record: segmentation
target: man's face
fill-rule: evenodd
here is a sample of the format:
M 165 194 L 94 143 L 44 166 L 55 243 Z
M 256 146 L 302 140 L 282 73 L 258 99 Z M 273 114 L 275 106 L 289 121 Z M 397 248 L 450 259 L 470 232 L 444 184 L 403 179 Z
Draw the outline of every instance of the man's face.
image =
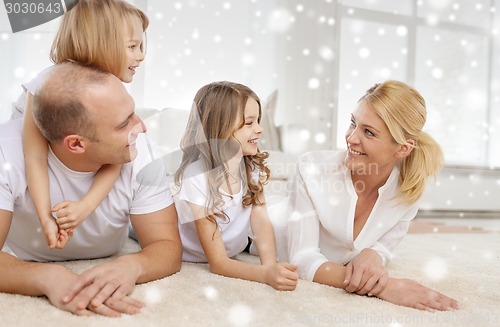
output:
M 135 143 L 139 133 L 144 133 L 146 128 L 143 122 L 135 113 L 135 105 L 133 100 L 119 80 L 113 77 L 106 85 L 98 88 L 92 88 L 84 97 L 85 104 L 92 113 L 96 126 L 96 134 L 98 141 L 94 142 L 87 142 L 87 146 L 85 151 L 87 155 L 87 159 L 98 165 L 109 164 L 122 164 L 134 160 L 137 155 L 137 151 Z

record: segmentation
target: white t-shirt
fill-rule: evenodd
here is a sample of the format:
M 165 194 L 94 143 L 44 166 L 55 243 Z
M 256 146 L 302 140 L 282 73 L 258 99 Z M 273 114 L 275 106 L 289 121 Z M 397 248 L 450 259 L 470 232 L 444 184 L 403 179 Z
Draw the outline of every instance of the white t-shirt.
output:
M 34 78 L 29 82 L 22 85 L 23 91 L 12 105 L 11 118 L 12 120 L 21 118 L 23 117 L 25 105 L 27 97 L 27 92 L 31 93 L 32 95 L 36 95 L 41 86 L 48 76 L 52 71 L 55 66 L 54 65 L 47 68 L 42 71 Z
M 196 229 L 193 215 L 191 210 L 190 203 L 203 207 L 207 206 L 207 181 L 201 161 L 196 161 L 189 165 L 185 171 L 184 176 L 190 176 L 182 180 L 180 190 L 174 192 L 174 198 L 179 219 L 179 228 L 183 249 L 182 260 L 190 262 L 207 262 L 207 258 L 200 243 Z M 229 220 L 217 219 L 218 224 L 228 257 L 233 257 L 244 250 L 248 242 L 248 237 L 250 225 L 250 218 L 252 205 L 243 208 L 242 201 L 244 194 L 244 183 L 242 183 L 238 193 L 230 195 L 220 189 L 224 202 L 223 210 L 229 218 Z
M 138 156 L 134 161 L 123 165 L 121 173 L 109 195 L 89 217 L 76 229 L 72 238 L 63 250 L 49 249 L 39 223 L 27 186 L 21 136 L 22 130 L 22 120 L 13 120 L 0 126 L 0 209 L 13 212 L 12 222 L 6 243 L 15 255 L 24 260 L 39 261 L 56 261 L 105 257 L 115 254 L 123 245 L 128 236 L 129 214 L 145 214 L 155 212 L 171 205 L 173 201 L 162 166 L 150 162 L 155 158 L 146 135 L 142 133 L 137 140 Z M 64 200 L 79 200 L 87 193 L 94 179 L 95 173 L 73 171 L 63 165 L 53 153 L 49 151 L 48 158 L 50 189 L 50 197 L 53 205 Z
M 397 204 L 398 199 L 393 199 L 398 190 L 399 168 L 395 167 L 391 173 L 387 181 L 379 190 L 379 196 L 363 228 L 357 237 L 353 242 L 353 227 L 357 198 L 350 172 L 343 163 L 346 152 L 322 151 L 313 151 L 305 154 L 298 159 L 298 170 L 292 190 L 290 201 L 288 229 L 288 248 L 290 263 L 299 266 L 298 272 L 300 277 L 312 281 L 318 268 L 324 263 L 328 261 L 345 264 L 350 261 L 365 248 L 375 249 L 384 259 L 388 260 L 392 258 L 391 251 L 402 239 L 407 232 L 410 222 L 416 215 L 418 208 L 417 204 Z

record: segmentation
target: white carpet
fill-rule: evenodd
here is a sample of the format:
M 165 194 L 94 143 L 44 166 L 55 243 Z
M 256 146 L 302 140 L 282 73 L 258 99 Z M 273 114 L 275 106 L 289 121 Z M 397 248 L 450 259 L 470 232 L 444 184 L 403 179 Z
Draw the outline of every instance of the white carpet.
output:
M 148 304 L 139 315 L 118 318 L 94 317 L 78 317 L 52 307 L 46 298 L 36 298 L 0 293 L 0 326 L 62 326 L 66 327 L 89 326 L 132 326 L 137 327 L 160 326 L 356 326 L 362 325 L 391 326 L 500 326 L 500 234 L 408 234 L 398 248 L 397 257 L 389 266 L 391 276 L 412 278 L 459 300 L 463 306 L 459 311 L 430 313 L 398 306 L 378 299 L 347 294 L 342 290 L 300 280 L 297 290 L 290 292 L 279 292 L 266 285 L 214 275 L 209 272 L 206 264 L 184 264 L 180 273 L 164 279 L 137 286 L 132 296 Z M 80 272 L 105 259 L 90 261 L 76 261 L 64 263 L 70 269 Z M 131 251 L 137 247 L 131 240 L 123 251 Z M 257 261 L 256 257 L 245 255 L 239 257 L 246 261 Z

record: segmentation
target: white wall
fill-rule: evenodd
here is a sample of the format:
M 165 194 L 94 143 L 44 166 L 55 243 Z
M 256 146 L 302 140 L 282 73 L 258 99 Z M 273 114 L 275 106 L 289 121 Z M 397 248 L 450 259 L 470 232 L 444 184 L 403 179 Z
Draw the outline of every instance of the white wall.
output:
M 282 142 L 286 151 L 295 155 L 308 150 L 336 148 L 339 91 L 346 95 L 346 85 L 339 86 L 339 75 L 342 69 L 347 70 L 345 65 L 341 67 L 339 62 L 341 51 L 338 46 L 340 17 L 339 2 L 335 0 L 242 0 L 234 1 L 216 0 L 208 2 L 194 0 L 188 1 L 136 0 L 132 2 L 148 12 L 151 22 L 147 57 L 130 88 L 138 106 L 160 109 L 168 107 L 189 109 L 194 92 L 205 83 L 213 80 L 226 79 L 247 83 L 263 98 L 277 88 L 279 92 L 277 113 L 275 119 L 283 138 Z M 0 75 L 0 121 L 5 121 L 10 115 L 10 106 L 21 90 L 20 86 L 49 64 L 48 54 L 58 20 L 25 32 L 13 34 L 9 32 L 4 6 L 0 6 L 0 60 L 4 66 Z M 422 202 L 424 208 L 439 210 L 500 210 L 500 177 L 498 171 L 455 170 L 446 168 L 441 174 L 436 185 L 430 184 Z M 498 123 L 491 127 L 490 137 L 498 139 L 500 110 L 491 110 L 491 121 Z M 499 80 L 491 86 L 492 91 L 491 102 L 498 107 L 500 84 Z M 489 142 L 492 160 L 498 163 L 500 142 Z M 357 79 L 355 88 L 365 90 L 369 81 Z M 492 74 L 498 74 L 500 62 L 494 59 Z M 499 51 L 497 42 L 494 52 L 497 59 Z M 401 70 L 402 76 L 408 73 L 404 66 Z
M 481 169 L 445 167 L 435 180 L 431 179 L 421 200 L 421 209 L 426 210 L 449 211 L 457 211 L 462 212 L 473 211 L 480 212 L 495 211 L 500 214 L 500 171 L 493 171 Z

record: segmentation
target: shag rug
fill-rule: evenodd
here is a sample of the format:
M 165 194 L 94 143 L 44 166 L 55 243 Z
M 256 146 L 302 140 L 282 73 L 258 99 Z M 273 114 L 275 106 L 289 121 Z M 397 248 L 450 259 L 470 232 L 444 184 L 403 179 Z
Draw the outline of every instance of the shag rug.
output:
M 465 234 L 428 234 L 408 234 L 396 250 L 396 257 L 389 265 L 390 275 L 394 277 L 411 278 L 458 300 L 462 306 L 460 310 L 449 312 L 427 312 L 395 305 L 378 299 L 348 294 L 342 290 L 301 280 L 294 292 L 279 292 L 264 284 L 219 276 L 210 273 L 207 264 L 184 263 L 180 272 L 170 277 L 137 286 L 132 296 L 148 305 L 138 314 L 133 316 L 124 315 L 118 319 L 99 316 L 79 317 L 55 308 L 43 297 L 32 297 L 0 293 L 0 326 L 62 326 L 66 327 L 89 326 L 132 326 L 137 327 L 160 326 L 361 326 L 365 325 L 386 326 L 500 326 L 500 233 Z M 76 272 L 81 272 L 107 259 L 72 261 L 61 264 Z M 129 239 L 122 252 L 127 253 L 138 250 L 138 245 Z M 250 262 L 258 262 L 258 258 L 245 253 L 239 259 Z

